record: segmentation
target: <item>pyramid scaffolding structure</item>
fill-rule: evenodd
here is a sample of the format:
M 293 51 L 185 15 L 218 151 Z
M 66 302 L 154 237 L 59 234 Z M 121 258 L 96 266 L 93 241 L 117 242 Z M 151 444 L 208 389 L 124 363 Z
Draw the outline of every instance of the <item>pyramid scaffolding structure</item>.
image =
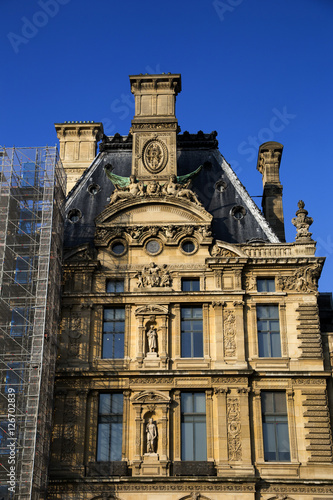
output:
M 52 414 L 53 384 L 56 354 L 56 335 L 60 306 L 61 265 L 65 191 L 66 178 L 56 147 L 16 148 L 0 148 L 1 175 L 0 180 L 0 497 L 23 500 L 44 498 L 47 484 L 47 472 Z

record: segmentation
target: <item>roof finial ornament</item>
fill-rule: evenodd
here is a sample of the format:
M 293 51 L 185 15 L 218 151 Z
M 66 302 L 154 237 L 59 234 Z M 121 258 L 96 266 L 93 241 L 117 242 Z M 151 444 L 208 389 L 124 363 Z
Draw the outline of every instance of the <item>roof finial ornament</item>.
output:
M 314 222 L 312 218 L 307 216 L 308 215 L 308 211 L 304 209 L 305 204 L 303 200 L 298 201 L 298 209 L 296 212 L 296 216 L 292 220 L 292 224 L 296 227 L 297 231 L 296 235 L 295 240 L 299 242 L 304 242 L 313 241 L 311 237 L 312 235 L 309 230 L 310 225 Z

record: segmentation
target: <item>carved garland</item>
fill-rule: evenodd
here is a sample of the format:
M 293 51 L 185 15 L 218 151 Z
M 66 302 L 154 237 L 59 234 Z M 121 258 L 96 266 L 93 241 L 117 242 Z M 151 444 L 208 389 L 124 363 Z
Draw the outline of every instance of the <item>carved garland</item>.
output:
M 227 402 L 228 433 L 228 455 L 230 461 L 238 461 L 242 459 L 241 429 L 240 418 L 240 405 L 239 398 L 233 397 L 228 397 Z

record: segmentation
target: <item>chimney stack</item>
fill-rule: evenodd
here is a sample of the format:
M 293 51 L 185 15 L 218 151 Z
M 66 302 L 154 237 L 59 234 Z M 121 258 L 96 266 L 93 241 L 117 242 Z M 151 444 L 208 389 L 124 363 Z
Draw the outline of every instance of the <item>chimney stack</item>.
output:
M 102 139 L 103 133 L 103 125 L 99 122 L 75 122 L 56 123 L 55 126 L 60 145 L 60 157 L 67 176 L 67 193 L 71 190 L 83 173 L 90 165 L 96 156 L 97 146 L 97 142 Z
M 260 146 L 258 155 L 257 168 L 263 177 L 263 192 L 262 207 L 264 215 L 266 219 L 273 229 L 281 242 L 285 242 L 284 218 L 283 213 L 282 195 L 283 187 L 280 182 L 279 171 L 283 148 L 282 144 L 275 142 L 267 142 Z

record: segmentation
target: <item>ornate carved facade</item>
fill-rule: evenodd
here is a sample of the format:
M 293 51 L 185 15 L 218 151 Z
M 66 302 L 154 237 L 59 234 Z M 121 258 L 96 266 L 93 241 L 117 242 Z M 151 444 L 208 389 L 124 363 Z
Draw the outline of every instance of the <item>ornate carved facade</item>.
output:
M 270 142 L 259 149 L 258 167 L 264 178 L 266 220 L 217 149 L 216 134 L 178 134 L 174 97 L 181 91 L 180 74 L 130 76 L 131 88 L 137 102 L 130 137 L 104 138 L 100 154 L 79 181 L 67 200 L 66 247 L 64 266 L 62 319 L 60 330 L 48 499 L 159 499 L 250 500 L 289 499 L 300 500 L 331 499 L 333 494 L 333 457 L 328 393 L 331 365 L 321 346 L 333 344 L 329 331 L 323 336 L 319 321 L 317 286 L 324 260 L 315 256 L 315 243 L 307 229 L 312 221 L 301 205 L 293 222 L 297 229 L 296 243 L 284 243 L 282 202 L 269 183 L 280 187 L 279 173 L 282 145 Z

